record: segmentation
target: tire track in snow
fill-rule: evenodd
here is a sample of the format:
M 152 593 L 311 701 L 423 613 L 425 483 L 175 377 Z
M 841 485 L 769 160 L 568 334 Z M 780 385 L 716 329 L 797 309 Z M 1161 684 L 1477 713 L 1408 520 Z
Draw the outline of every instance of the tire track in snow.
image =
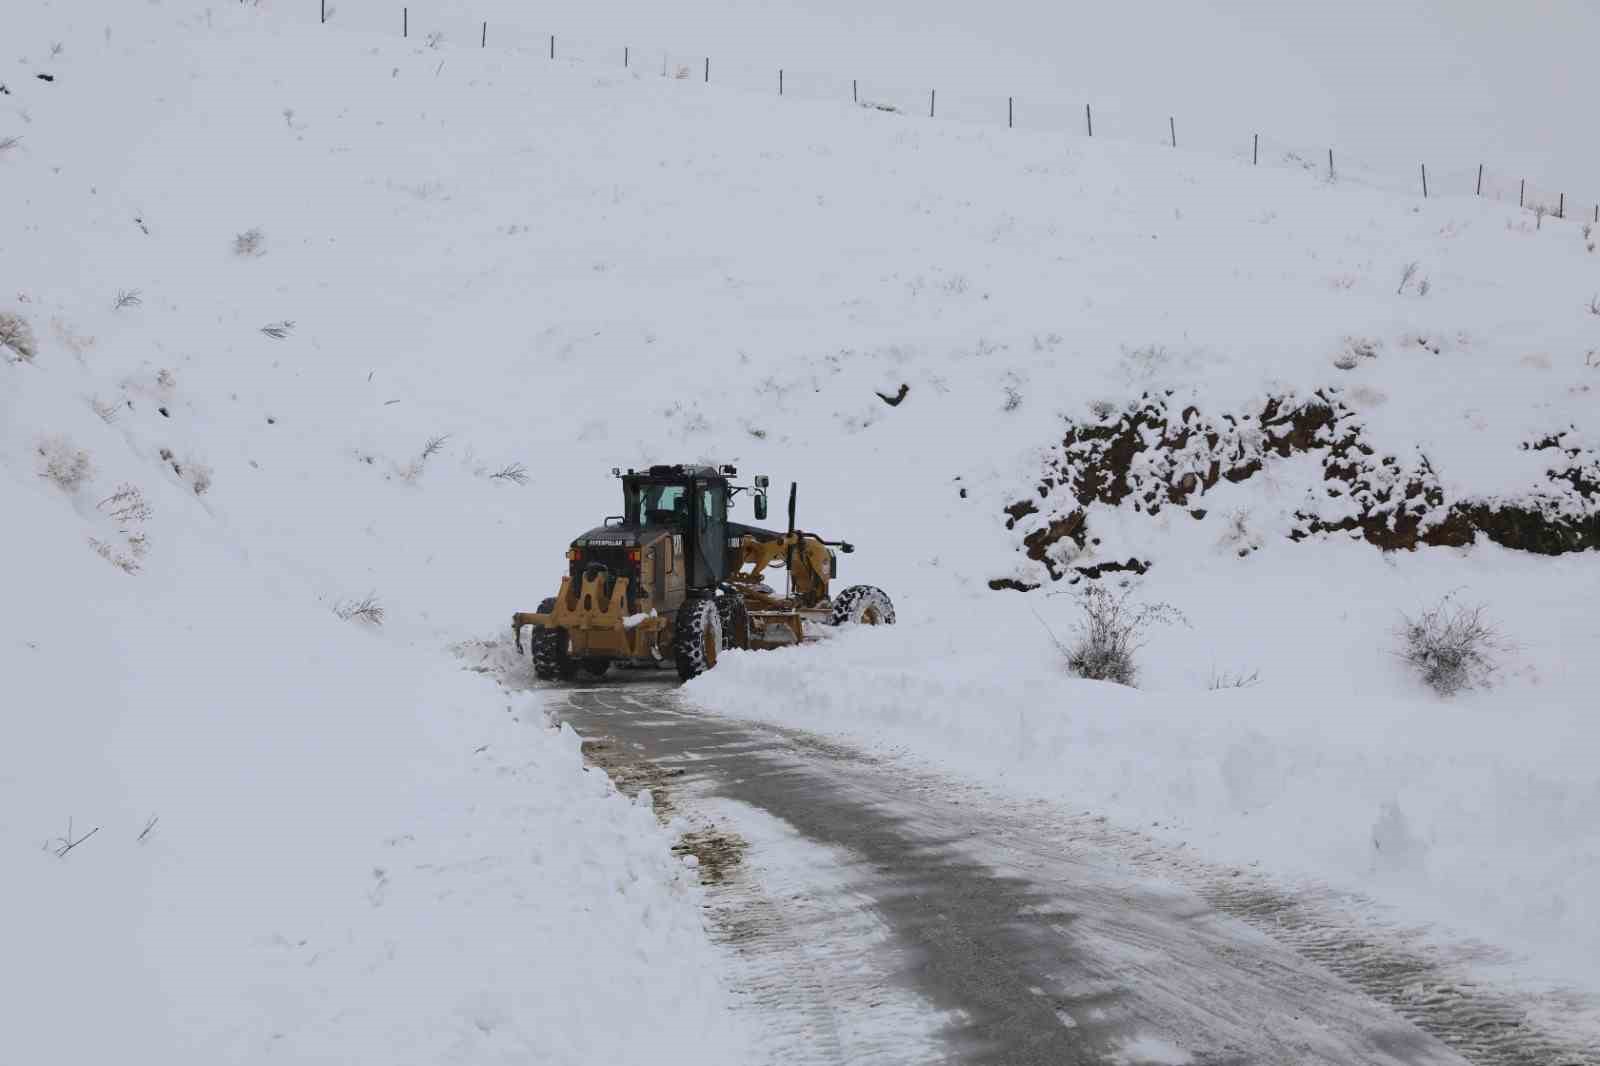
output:
M 753 1066 L 865 1066 L 946 1062 L 938 1034 L 949 1021 L 898 978 L 890 965 L 892 933 L 875 911 L 872 898 L 850 887 L 864 875 L 851 855 L 810 841 L 760 808 L 705 795 L 707 781 L 695 766 L 708 751 L 722 757 L 764 747 L 741 730 L 707 730 L 695 730 L 695 757 L 643 759 L 635 752 L 633 767 L 617 767 L 618 749 L 629 745 L 613 731 L 606 732 L 607 769 L 625 790 L 642 784 L 669 789 L 671 810 L 691 809 L 693 820 L 713 835 L 741 841 L 740 861 L 707 884 L 713 940 L 726 950 L 734 1005 L 761 1039 Z M 663 732 L 700 721 L 664 711 L 658 701 L 626 690 L 591 688 L 572 694 L 565 716 L 589 735 L 597 715 L 628 715 L 629 724 Z

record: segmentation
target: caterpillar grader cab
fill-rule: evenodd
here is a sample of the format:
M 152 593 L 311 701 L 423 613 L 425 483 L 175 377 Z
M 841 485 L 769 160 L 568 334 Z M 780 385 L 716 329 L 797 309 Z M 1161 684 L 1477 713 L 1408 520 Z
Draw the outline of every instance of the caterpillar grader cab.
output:
M 767 519 L 769 479 L 757 476 L 750 485 L 736 485 L 733 466 L 658 465 L 644 470 L 612 470 L 623 486 L 623 512 L 572 540 L 558 591 L 535 611 L 513 614 L 513 635 L 519 653 L 526 628 L 536 676 L 543 680 L 570 680 L 583 673 L 600 678 L 616 663 L 649 666 L 673 665 L 684 681 L 713 668 L 724 648 L 777 648 L 807 640 L 806 625 L 893 624 L 895 611 L 889 597 L 877 587 L 856 584 L 833 596 L 839 554 L 851 554 L 854 546 L 795 528 L 797 487 L 790 484 L 787 531 L 769 530 L 729 519 L 740 497 L 749 498 L 756 521 Z M 767 582 L 782 570 L 785 588 L 781 593 Z

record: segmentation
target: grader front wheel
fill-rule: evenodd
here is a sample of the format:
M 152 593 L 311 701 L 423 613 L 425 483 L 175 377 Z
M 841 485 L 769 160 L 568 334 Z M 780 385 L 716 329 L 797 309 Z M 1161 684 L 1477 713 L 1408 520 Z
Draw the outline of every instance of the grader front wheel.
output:
M 735 587 L 724 585 L 718 590 L 715 600 L 721 628 L 723 648 L 749 649 L 751 640 L 751 626 L 748 609 L 743 594 Z
M 571 657 L 569 636 L 565 628 L 548 628 L 536 625 L 532 627 L 530 638 L 530 648 L 536 679 L 548 681 L 571 681 L 578 671 L 579 663 Z M 538 613 L 547 614 L 555 608 L 555 598 L 548 598 L 540 604 Z
M 848 587 L 835 598 L 831 624 L 837 626 L 848 624 L 879 625 L 891 625 L 895 623 L 895 613 L 893 605 L 887 593 L 877 587 L 866 585 Z

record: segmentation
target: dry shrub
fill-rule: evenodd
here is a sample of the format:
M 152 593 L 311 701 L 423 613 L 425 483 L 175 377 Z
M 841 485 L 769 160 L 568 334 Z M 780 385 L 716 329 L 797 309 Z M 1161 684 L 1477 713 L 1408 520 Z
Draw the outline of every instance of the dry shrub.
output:
M 236 235 L 233 241 L 233 251 L 236 256 L 247 258 L 255 258 L 265 254 L 265 234 L 260 228 L 252 228 Z
M 122 483 L 114 493 L 97 504 L 97 509 L 121 527 L 118 531 L 125 541 L 122 547 L 91 537 L 89 542 L 94 551 L 108 562 L 129 574 L 139 573 L 141 562 L 148 552 L 147 537 L 137 527 L 152 517 L 153 511 L 138 487 L 128 483 Z
M 333 612 L 344 621 L 359 620 L 375 626 L 382 626 L 386 612 L 374 593 L 370 593 L 366 596 L 358 600 L 341 601 L 333 606 Z
M 1460 604 L 1451 593 L 1415 616 L 1405 616 L 1398 632 L 1401 644 L 1398 655 L 1416 671 L 1421 680 L 1441 696 L 1449 697 L 1467 689 L 1486 686 L 1498 669 L 1498 658 L 1507 646 L 1495 625 L 1487 619 L 1485 606 Z
M 66 436 L 53 436 L 40 441 L 36 449 L 41 461 L 40 476 L 47 478 L 64 491 L 73 492 L 93 477 L 93 465 L 88 452 L 75 447 Z
M 147 521 L 154 513 L 139 488 L 129 483 L 122 483 L 113 494 L 97 504 L 98 509 L 119 523 L 133 523 Z
M 1187 624 L 1185 616 L 1175 607 L 1166 603 L 1142 604 L 1133 601 L 1131 588 L 1115 593 L 1098 585 L 1091 585 L 1076 596 L 1083 617 L 1073 625 L 1076 636 L 1071 644 L 1065 644 L 1050 634 L 1071 672 L 1086 679 L 1110 681 L 1132 687 L 1138 678 L 1136 654 L 1144 645 L 1143 637 L 1150 627 L 1160 624 Z
M 89 543 L 95 552 L 108 562 L 130 575 L 139 573 L 141 566 L 141 562 L 149 550 L 147 540 L 143 532 L 126 536 L 126 550 L 121 550 L 114 546 L 95 538 L 90 538 Z
M 0 349 L 11 353 L 14 360 L 21 362 L 30 362 L 37 356 L 37 346 L 35 336 L 29 323 L 20 314 L 13 312 L 0 312 Z

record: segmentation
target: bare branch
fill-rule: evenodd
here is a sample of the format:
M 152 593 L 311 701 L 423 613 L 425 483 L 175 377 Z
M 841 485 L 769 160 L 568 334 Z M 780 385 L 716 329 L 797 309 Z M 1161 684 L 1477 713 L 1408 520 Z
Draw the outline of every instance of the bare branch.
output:
M 505 480 L 520 486 L 526 484 L 529 480 L 529 476 L 524 465 L 518 462 L 510 464 L 499 471 L 490 475 L 491 479 Z
M 1403 294 L 1407 287 L 1411 284 L 1419 269 L 1420 264 L 1414 261 L 1405 265 L 1403 269 L 1401 281 L 1396 291 L 1397 295 Z
M 1225 689 L 1238 689 L 1252 687 L 1260 682 L 1260 670 L 1252 670 L 1247 674 L 1243 672 L 1235 673 L 1224 671 L 1220 672 L 1214 669 L 1208 683 L 1208 689 L 1214 691 Z
M 99 832 L 100 827 L 96 827 L 80 837 L 74 837 L 73 822 L 70 816 L 66 835 L 57 840 L 54 854 L 59 858 L 63 858 L 72 850 Z
M 334 613 L 344 621 L 358 619 L 375 626 L 381 626 L 385 616 L 385 610 L 374 594 L 370 593 L 360 600 L 341 601 L 333 607 Z

